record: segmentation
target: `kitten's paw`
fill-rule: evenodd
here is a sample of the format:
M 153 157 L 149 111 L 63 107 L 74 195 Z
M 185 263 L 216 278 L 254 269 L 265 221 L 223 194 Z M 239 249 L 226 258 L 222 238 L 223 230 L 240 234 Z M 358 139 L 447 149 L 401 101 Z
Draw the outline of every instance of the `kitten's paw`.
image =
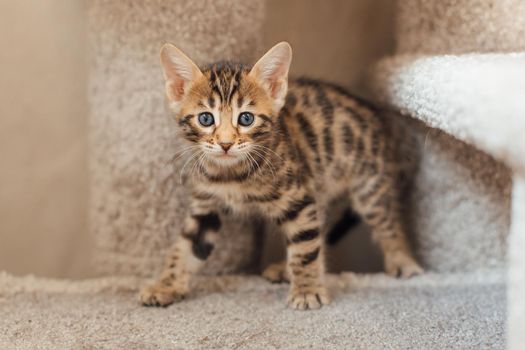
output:
M 286 268 L 286 262 L 278 262 L 280 263 L 275 263 L 270 265 L 263 271 L 262 276 L 269 281 L 273 283 L 278 283 L 289 282 L 289 277 Z
M 172 286 L 168 286 L 158 282 L 142 289 L 139 296 L 140 302 L 145 306 L 160 306 L 164 307 L 181 300 L 184 299 L 186 293 L 178 291 L 177 289 Z
M 421 267 L 410 255 L 406 253 L 401 251 L 397 251 L 397 252 L 389 254 L 385 256 L 385 269 L 386 273 L 394 277 L 409 278 L 413 276 L 420 275 L 425 271 Z
M 299 310 L 318 309 L 322 307 L 322 305 L 326 305 L 330 303 L 330 298 L 324 286 L 319 288 L 307 288 L 309 289 L 296 288 L 291 290 L 288 297 L 288 304 L 291 308 Z

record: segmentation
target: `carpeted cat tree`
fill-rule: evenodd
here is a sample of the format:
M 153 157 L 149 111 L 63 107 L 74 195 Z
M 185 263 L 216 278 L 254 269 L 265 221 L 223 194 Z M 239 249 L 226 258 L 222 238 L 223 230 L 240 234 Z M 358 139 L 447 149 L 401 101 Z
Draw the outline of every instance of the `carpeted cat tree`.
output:
M 509 53 L 525 50 L 525 5 L 519 0 L 486 0 L 444 1 L 404 0 L 398 6 L 396 55 L 380 62 L 374 72 L 373 88 L 382 101 L 402 111 L 419 143 L 419 162 L 412 193 L 407 201 L 411 231 L 417 255 L 429 271 L 424 275 L 404 282 L 381 275 L 339 274 L 327 278 L 335 301 L 317 312 L 302 313 L 285 308 L 286 285 L 272 285 L 255 276 L 226 276 L 197 278 L 195 296 L 163 310 L 139 307 L 135 294 L 145 275 L 159 268 L 160 253 L 172 239 L 184 200 L 184 192 L 163 165 L 179 148 L 163 104 L 162 81 L 157 64 L 157 52 L 160 42 L 175 41 L 200 62 L 218 58 L 239 57 L 251 60 L 262 52 L 259 44 L 264 2 L 187 0 L 183 1 L 113 2 L 90 0 L 93 59 L 91 92 L 92 166 L 93 188 L 91 222 L 99 250 L 95 267 L 102 275 L 117 275 L 82 281 L 53 280 L 0 274 L 0 348 L 11 349 L 160 349 L 265 348 L 466 349 L 521 349 L 525 341 L 525 257 L 525 96 L 525 55 Z M 244 232 L 218 255 L 207 272 L 227 272 L 245 268 L 255 256 L 241 247 L 253 247 L 254 233 L 240 231 L 240 223 L 231 223 L 232 230 L 223 234 Z M 174 162 L 175 172 L 183 165 Z
M 460 177 L 455 178 L 439 164 L 432 164 L 417 191 L 427 196 L 431 191 L 438 195 L 426 202 L 436 204 L 434 218 L 442 221 L 439 225 L 451 228 L 427 226 L 425 215 L 416 219 L 419 239 L 428 243 L 449 232 L 447 243 L 436 250 L 445 249 L 440 257 L 462 269 L 474 266 L 507 266 L 507 344 L 509 349 L 521 349 L 525 344 L 525 257 L 523 253 L 525 246 L 525 2 L 518 0 L 493 1 L 489 0 L 439 1 L 403 0 L 398 7 L 397 55 L 382 61 L 377 68 L 375 90 L 382 100 L 431 127 L 423 144 L 423 164 L 435 155 L 434 146 L 446 152 L 441 154 Z M 505 260 L 505 246 L 510 247 Z M 443 182 L 450 182 L 450 186 L 442 187 Z M 451 200 L 438 200 L 446 196 Z M 492 156 L 492 161 L 482 152 Z M 453 227 L 446 220 L 452 220 Z

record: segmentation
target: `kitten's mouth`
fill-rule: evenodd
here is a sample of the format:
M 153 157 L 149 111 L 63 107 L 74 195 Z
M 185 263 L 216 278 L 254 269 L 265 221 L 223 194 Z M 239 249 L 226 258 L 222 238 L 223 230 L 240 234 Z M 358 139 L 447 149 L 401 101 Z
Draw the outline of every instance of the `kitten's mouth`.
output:
M 232 165 L 237 163 L 240 159 L 241 158 L 237 155 L 232 154 L 228 153 L 222 153 L 218 154 L 214 154 L 212 158 L 214 161 L 222 165 Z
M 223 154 L 219 154 L 218 157 L 221 158 L 225 159 L 229 159 L 238 158 L 234 155 L 226 153 L 221 153 Z

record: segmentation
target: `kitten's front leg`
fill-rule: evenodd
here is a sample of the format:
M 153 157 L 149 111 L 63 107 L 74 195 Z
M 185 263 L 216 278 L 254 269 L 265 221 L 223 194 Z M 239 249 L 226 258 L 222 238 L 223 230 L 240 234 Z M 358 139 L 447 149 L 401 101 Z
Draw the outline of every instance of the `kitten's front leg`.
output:
M 282 230 L 285 234 L 287 239 L 287 261 L 291 284 L 288 299 L 288 303 L 292 308 L 301 310 L 312 309 L 317 309 L 324 305 L 329 303 L 330 299 L 324 281 L 324 276 L 325 270 L 323 252 L 323 240 L 320 233 L 320 224 L 315 203 L 311 197 L 305 196 L 302 200 L 295 203 L 286 211 L 279 221 Z
M 221 226 L 221 222 L 217 213 L 209 209 L 205 206 L 193 203 L 191 214 L 186 217 L 181 234 L 177 239 L 173 248 L 169 253 L 166 258 L 164 269 L 158 281 L 142 290 L 140 294 L 140 300 L 143 305 L 150 306 L 166 306 L 174 302 L 181 300 L 189 291 L 189 284 L 191 275 L 197 272 L 202 266 L 211 253 L 214 247 L 213 242 L 216 235 Z

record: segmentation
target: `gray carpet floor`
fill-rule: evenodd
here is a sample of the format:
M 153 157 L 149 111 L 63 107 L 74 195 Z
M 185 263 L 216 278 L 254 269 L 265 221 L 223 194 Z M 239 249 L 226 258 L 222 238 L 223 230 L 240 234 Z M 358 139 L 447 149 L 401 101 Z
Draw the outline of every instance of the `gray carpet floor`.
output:
M 503 271 L 492 270 L 466 274 L 428 274 L 405 281 L 398 281 L 383 275 L 358 275 L 350 273 L 329 276 L 328 281 L 333 298 L 333 303 L 317 311 L 296 311 L 285 308 L 287 285 L 271 284 L 257 276 L 231 276 L 200 278 L 195 282 L 195 293 L 184 301 L 166 308 L 144 308 L 137 303 L 136 288 L 143 282 L 132 278 L 108 278 L 80 281 L 50 280 L 31 277 L 16 277 L 0 273 L 0 349 L 318 349 L 505 349 L 506 294 Z

